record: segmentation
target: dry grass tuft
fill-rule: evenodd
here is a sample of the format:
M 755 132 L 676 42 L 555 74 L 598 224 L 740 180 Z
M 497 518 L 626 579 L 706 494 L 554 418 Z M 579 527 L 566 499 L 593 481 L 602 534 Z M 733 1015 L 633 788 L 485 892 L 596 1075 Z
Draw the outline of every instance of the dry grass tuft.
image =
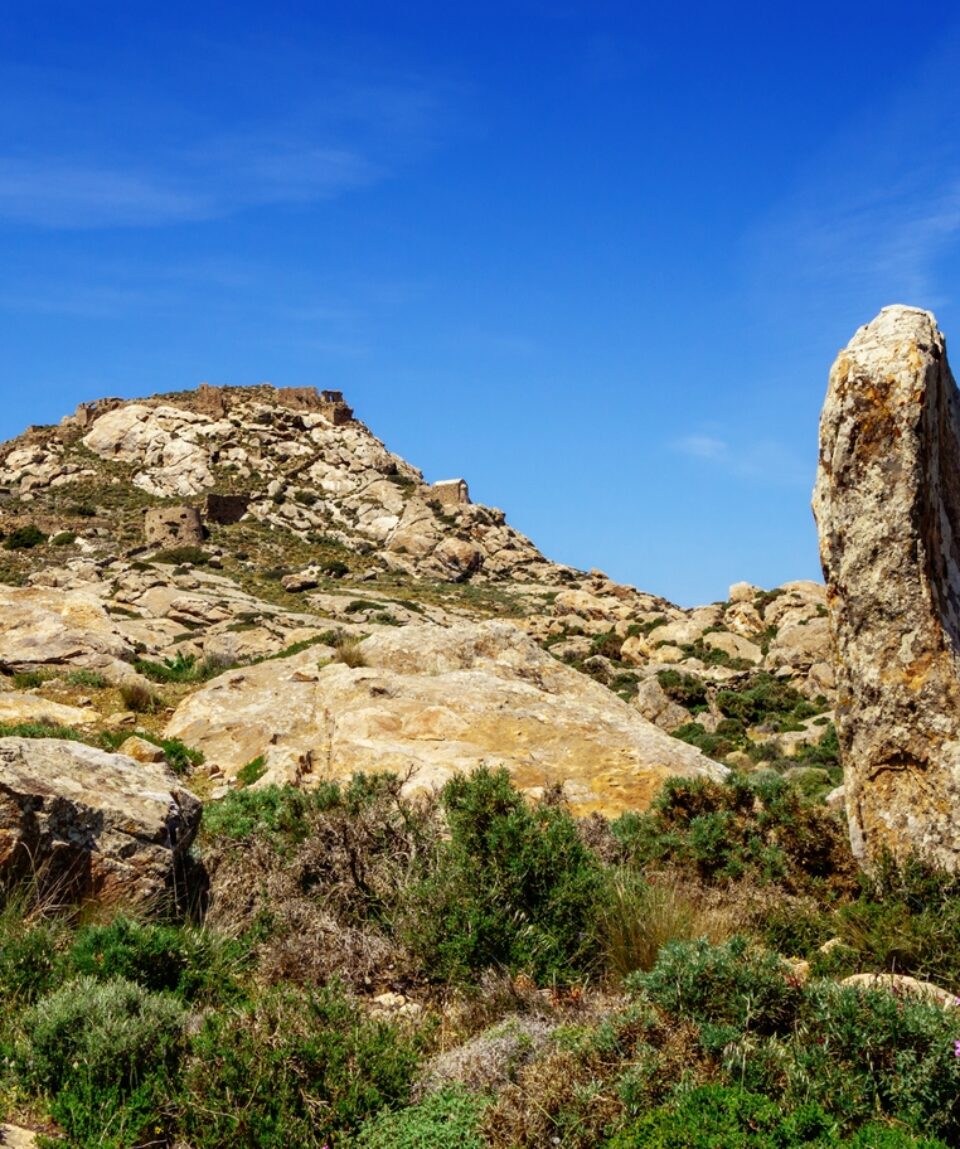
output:
M 621 870 L 612 881 L 610 896 L 602 914 L 599 929 L 608 969 L 620 976 L 639 970 L 651 970 L 663 945 L 673 941 L 688 941 L 703 937 L 714 944 L 725 941 L 742 927 L 743 916 L 734 903 L 710 898 L 696 886 L 671 873 L 643 877 L 629 870 Z

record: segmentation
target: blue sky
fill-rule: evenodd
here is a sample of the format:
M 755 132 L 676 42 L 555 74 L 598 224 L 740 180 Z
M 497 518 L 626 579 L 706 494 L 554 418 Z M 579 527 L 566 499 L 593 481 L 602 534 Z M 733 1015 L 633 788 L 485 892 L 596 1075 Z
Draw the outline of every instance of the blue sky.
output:
M 731 581 L 768 585 L 819 574 L 809 497 L 815 470 L 817 417 L 835 352 L 887 302 L 932 308 L 948 336 L 960 332 L 957 291 L 960 219 L 960 15 L 950 3 L 692 3 L 364 3 L 5 2 L 0 43 L 0 438 L 57 418 L 85 399 L 179 389 L 201 382 L 343 388 L 362 420 L 431 479 L 464 475 L 476 500 L 499 506 L 553 558 L 605 572 L 686 604 L 724 597 Z

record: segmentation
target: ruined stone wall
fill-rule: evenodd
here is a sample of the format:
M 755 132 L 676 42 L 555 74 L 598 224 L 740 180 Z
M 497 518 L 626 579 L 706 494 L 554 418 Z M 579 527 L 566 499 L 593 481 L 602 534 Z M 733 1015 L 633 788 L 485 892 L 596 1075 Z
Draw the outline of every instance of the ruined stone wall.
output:
M 145 543 L 149 546 L 164 548 L 189 545 L 199 545 L 204 540 L 204 531 L 200 514 L 195 508 L 184 505 L 169 507 L 154 507 L 145 511 L 144 528 Z

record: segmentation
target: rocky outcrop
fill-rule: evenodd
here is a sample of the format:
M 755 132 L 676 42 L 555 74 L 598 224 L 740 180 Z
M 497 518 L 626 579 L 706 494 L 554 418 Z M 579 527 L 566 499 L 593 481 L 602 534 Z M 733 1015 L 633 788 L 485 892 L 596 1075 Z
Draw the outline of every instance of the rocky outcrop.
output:
M 56 739 L 1 738 L 0 743 L 0 885 L 23 879 L 35 880 L 42 889 L 67 902 L 93 896 L 105 901 L 148 902 L 167 893 L 174 879 L 176 865 L 193 840 L 200 823 L 201 805 L 164 763 L 139 762 L 122 754 L 113 754 L 75 742 Z
M 405 776 L 410 787 L 437 787 L 454 774 L 483 764 L 507 767 L 518 786 L 531 792 L 561 783 L 576 810 L 613 812 L 646 807 L 664 779 L 672 775 L 722 777 L 726 771 L 695 748 L 668 736 L 604 687 L 554 660 L 509 622 L 485 622 L 450 626 L 411 625 L 375 635 L 358 644 L 353 666 L 328 659 L 333 652 L 320 646 L 285 659 L 225 673 L 183 701 L 165 731 L 204 752 L 208 764 L 232 779 L 250 761 L 263 758 L 264 781 L 289 781 L 308 786 L 361 771 L 389 770 Z
M 960 865 L 960 453 L 960 398 L 946 359 L 944 339 L 930 313 L 906 307 L 890 307 L 858 332 L 834 364 L 821 420 L 819 469 L 814 501 L 829 608 L 838 657 L 838 721 L 851 839 L 856 856 L 869 862 L 887 848 L 900 857 L 913 850 L 952 870 Z
M 28 670 L 36 666 L 68 664 L 101 670 L 119 678 L 134 674 L 126 662 L 134 658 L 134 647 L 119 632 L 116 626 L 94 594 L 41 587 L 16 588 L 0 585 L 0 669 Z

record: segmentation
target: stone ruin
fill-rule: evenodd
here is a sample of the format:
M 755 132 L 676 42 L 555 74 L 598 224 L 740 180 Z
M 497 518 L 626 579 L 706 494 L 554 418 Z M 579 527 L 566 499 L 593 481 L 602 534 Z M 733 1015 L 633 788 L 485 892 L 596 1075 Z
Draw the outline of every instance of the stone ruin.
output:
M 287 387 L 275 388 L 271 383 L 252 388 L 217 387 L 203 382 L 189 397 L 189 408 L 218 420 L 227 414 L 234 399 L 249 396 L 250 392 L 262 391 L 264 398 L 277 405 L 296 411 L 318 412 L 335 426 L 347 424 L 354 420 L 354 412 L 345 402 L 342 392 L 330 390 L 318 391 L 316 387 Z
M 175 547 L 201 544 L 204 539 L 204 529 L 199 510 L 186 505 L 151 507 L 145 512 L 144 525 L 145 542 L 149 546 L 163 549 Z
M 206 497 L 203 515 L 204 521 L 224 525 L 230 525 L 239 522 L 247 512 L 250 500 L 250 496 L 242 494 L 225 494 L 209 493 Z
M 466 481 L 461 478 L 439 481 L 433 484 L 430 489 L 430 497 L 444 507 L 469 505 L 471 501 Z

